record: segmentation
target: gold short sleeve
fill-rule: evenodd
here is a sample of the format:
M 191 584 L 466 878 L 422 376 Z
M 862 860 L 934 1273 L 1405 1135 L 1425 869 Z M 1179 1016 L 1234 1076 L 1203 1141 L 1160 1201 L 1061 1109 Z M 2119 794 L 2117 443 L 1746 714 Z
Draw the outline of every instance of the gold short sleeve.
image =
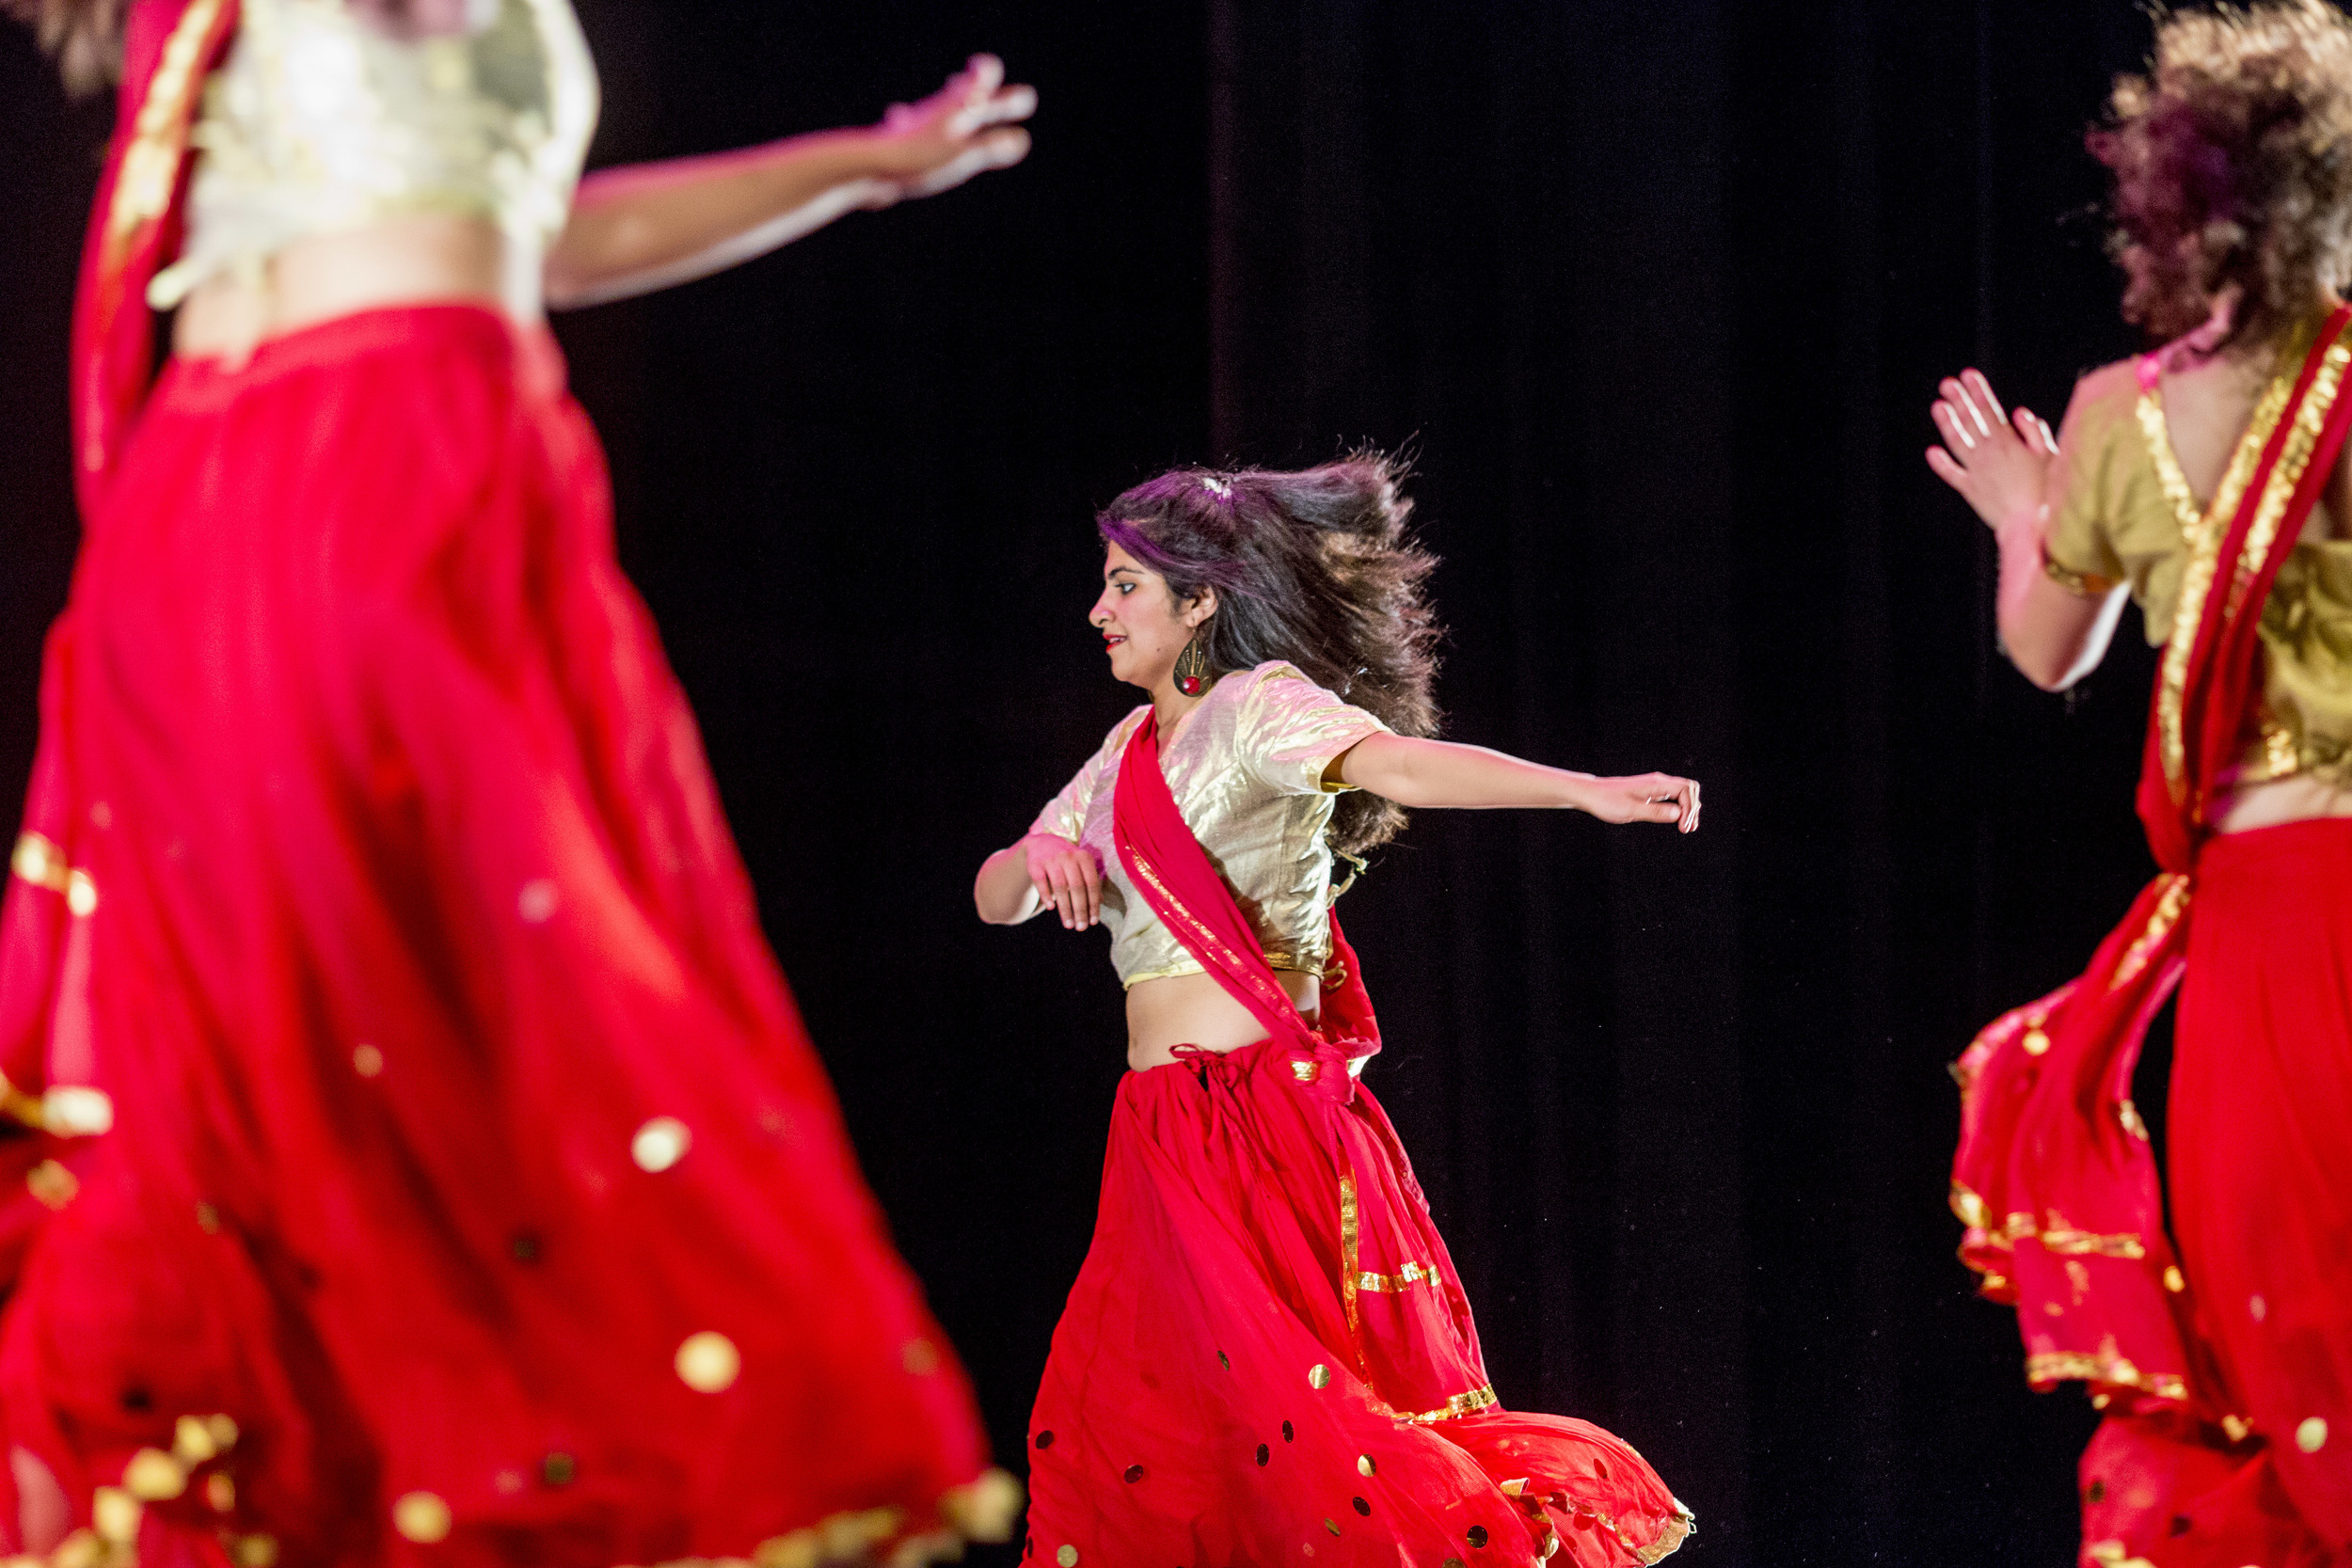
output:
M 1290 663 L 1273 663 L 1251 671 L 1235 734 L 1235 752 L 1243 767 L 1263 785 L 1280 794 L 1304 795 L 1342 792 L 1352 786 L 1327 780 L 1330 763 L 1367 736 L 1390 732 L 1379 719 L 1315 685 Z
M 2180 512 L 2163 485 L 2138 410 L 2139 388 L 2129 361 L 2093 372 L 2078 383 L 2060 437 L 2060 458 L 2051 476 L 2053 487 L 2044 549 L 2050 578 L 2076 593 L 2096 596 L 2126 582 L 2141 610 L 2150 641 L 2160 643 L 2169 634 L 2185 558 Z
M 1081 839 L 1089 810 L 1106 780 L 1111 779 L 1136 725 L 1150 709 L 1148 705 L 1136 708 L 1114 726 L 1098 751 L 1037 816 L 1028 832 L 1050 834 L 1076 843 Z
M 2117 486 L 2117 438 L 2124 435 L 2137 435 L 2094 395 L 2085 395 L 2092 384 L 2087 380 L 2078 389 L 2068 418 L 2068 463 L 2052 475 L 2060 487 L 2052 499 L 2044 549 L 2050 578 L 2078 594 L 2103 594 L 2123 579 L 2124 568 L 2113 546 L 2106 523 L 2111 513 Z

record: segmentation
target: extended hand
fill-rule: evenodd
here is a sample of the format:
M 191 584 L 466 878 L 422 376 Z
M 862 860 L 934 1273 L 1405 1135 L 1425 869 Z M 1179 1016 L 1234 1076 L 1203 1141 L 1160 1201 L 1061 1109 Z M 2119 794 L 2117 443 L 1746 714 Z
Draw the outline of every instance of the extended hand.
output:
M 2045 499 L 2047 471 L 2057 453 L 2057 441 L 2047 423 L 2022 406 L 2006 417 L 1985 375 L 1974 369 L 1940 383 L 1941 396 L 1931 413 L 1944 445 L 1928 449 L 1928 466 L 1964 498 L 1984 522 L 1997 530 L 2022 514 L 2038 516 Z
M 1057 912 L 1067 929 L 1086 930 L 1099 920 L 1101 899 L 1100 870 L 1094 852 L 1056 835 L 1040 833 L 1029 835 L 1023 844 L 1029 879 L 1042 906 Z
M 1700 813 L 1700 785 L 1694 781 L 1659 772 L 1636 776 L 1592 779 L 1583 809 L 1603 821 L 1617 824 L 1639 822 L 1675 823 L 1685 834 L 1698 830 Z
M 1027 155 L 1030 135 L 1017 123 L 1034 114 L 1038 100 L 1034 88 L 1025 85 L 1006 86 L 1004 64 L 991 54 L 974 55 L 964 71 L 950 79 L 940 91 L 917 103 L 892 105 L 879 129 L 893 199 L 930 196 L 959 185 L 980 172 L 1011 166 Z

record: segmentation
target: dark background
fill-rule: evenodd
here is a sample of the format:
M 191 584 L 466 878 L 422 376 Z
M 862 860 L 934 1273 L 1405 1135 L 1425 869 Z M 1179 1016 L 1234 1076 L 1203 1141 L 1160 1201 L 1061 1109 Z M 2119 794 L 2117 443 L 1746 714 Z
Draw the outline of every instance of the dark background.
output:
M 1700 1516 L 1690 1557 L 1712 1564 L 2065 1564 L 2074 1548 L 2071 1468 L 2091 1419 L 2079 1392 L 2030 1396 L 2010 1314 L 1972 1301 L 1943 1201 L 1957 1104 L 1943 1068 L 1984 1020 L 2073 974 L 2149 869 L 2128 811 L 2150 659 L 2134 634 L 2071 701 L 2033 693 L 1992 645 L 1987 537 L 1921 464 L 1934 378 L 1974 361 L 2055 420 L 2075 372 L 2125 352 L 2079 131 L 2148 38 L 2131 0 L 1164 0 L 1149 6 L 580 0 L 608 89 L 599 163 L 699 150 L 867 118 L 988 46 L 1043 93 L 1031 162 L 932 203 L 862 216 L 729 277 L 562 321 L 579 389 L 611 444 L 626 557 L 692 696 L 765 911 L 903 1245 L 972 1366 L 1002 1451 L 1018 1465 L 1028 1399 L 1087 1240 L 1122 1030 L 1102 937 L 978 926 L 967 885 L 1129 705 L 1083 621 L 1097 569 L 1090 509 L 1167 465 L 1208 459 L 1304 466 L 1359 440 L 1408 447 L 1451 637 L 1441 689 L 1452 736 L 1597 770 L 1677 769 L 1706 782 L 1707 829 L 1695 838 L 1527 815 L 1423 815 L 1347 902 L 1390 1038 L 1369 1076 L 1398 1121 L 1469 1282 L 1505 1402 L 1587 1416 L 1632 1440 Z M 39 643 L 72 562 L 64 351 L 72 269 L 109 109 L 67 104 L 20 31 L 0 57 L 0 781 L 14 791 L 30 763 Z

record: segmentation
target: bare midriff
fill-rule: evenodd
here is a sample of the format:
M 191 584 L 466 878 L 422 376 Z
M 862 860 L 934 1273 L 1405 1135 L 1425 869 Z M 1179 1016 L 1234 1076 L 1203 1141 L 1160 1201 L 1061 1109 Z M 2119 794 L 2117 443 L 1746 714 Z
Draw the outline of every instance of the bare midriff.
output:
M 309 236 L 284 246 L 255 274 L 224 274 L 203 282 L 182 307 L 174 328 L 174 352 L 183 358 L 217 358 L 238 365 L 272 340 L 352 314 L 404 306 L 461 303 L 478 304 L 527 325 L 542 319 L 541 257 L 527 254 L 497 225 L 485 219 L 443 214 L 421 214 L 386 219 L 359 229 Z
M 2236 790 L 2219 803 L 2211 819 L 2219 833 L 2242 832 L 2302 820 L 2352 816 L 2352 789 L 2307 773 L 2269 781 Z
M 1127 1019 L 1130 1036 L 1128 1066 L 1140 1071 L 1176 1061 L 1175 1048 L 1184 1044 L 1221 1053 L 1246 1047 L 1266 1037 L 1265 1028 L 1248 1009 L 1232 997 L 1216 978 L 1204 973 L 1139 981 L 1127 990 Z M 1311 1023 L 1319 1011 L 1320 981 L 1311 974 L 1275 970 L 1275 976 Z

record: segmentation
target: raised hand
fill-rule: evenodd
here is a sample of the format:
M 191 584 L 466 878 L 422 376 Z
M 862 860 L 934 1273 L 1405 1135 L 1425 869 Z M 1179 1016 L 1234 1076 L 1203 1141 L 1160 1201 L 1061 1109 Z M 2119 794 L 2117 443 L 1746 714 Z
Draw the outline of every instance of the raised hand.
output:
M 1006 85 L 1003 62 L 992 55 L 977 55 L 938 92 L 917 103 L 892 105 L 879 128 L 883 156 L 896 198 L 926 197 L 955 187 L 979 173 L 1010 166 L 1025 158 L 1031 145 L 1028 133 L 1019 123 L 1034 113 L 1039 100 L 1033 87 L 1024 85 Z
M 2022 515 L 2038 517 L 2046 498 L 2047 472 L 2057 453 L 2057 438 L 2048 424 L 2025 407 L 2006 416 L 1985 375 L 1971 368 L 1959 377 L 1943 380 L 1931 414 L 1944 445 L 1927 450 L 1930 468 L 1963 496 L 1987 525 L 1997 530 Z

